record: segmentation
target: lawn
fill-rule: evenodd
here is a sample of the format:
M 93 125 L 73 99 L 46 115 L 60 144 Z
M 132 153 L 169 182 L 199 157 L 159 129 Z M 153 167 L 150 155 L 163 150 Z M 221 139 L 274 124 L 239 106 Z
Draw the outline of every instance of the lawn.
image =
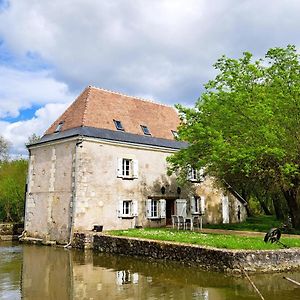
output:
M 272 228 L 277 227 L 281 228 L 282 226 L 282 222 L 277 220 L 274 216 L 266 216 L 262 215 L 262 216 L 249 217 L 246 221 L 241 223 L 225 224 L 204 224 L 203 227 L 205 228 L 218 229 L 233 230 L 246 231 L 267 232 Z M 300 232 L 295 230 L 293 230 L 289 233 L 295 234 L 299 234 Z
M 155 240 L 176 242 L 196 245 L 209 246 L 218 248 L 233 249 L 258 250 L 279 249 L 283 248 L 283 246 L 276 244 L 265 243 L 262 237 L 250 237 L 231 235 L 207 234 L 198 232 L 179 230 L 164 228 L 145 228 L 143 229 L 138 229 L 120 230 L 110 231 L 107 233 L 116 236 L 121 236 L 141 238 Z M 300 247 L 300 238 L 281 238 L 280 241 L 290 247 Z

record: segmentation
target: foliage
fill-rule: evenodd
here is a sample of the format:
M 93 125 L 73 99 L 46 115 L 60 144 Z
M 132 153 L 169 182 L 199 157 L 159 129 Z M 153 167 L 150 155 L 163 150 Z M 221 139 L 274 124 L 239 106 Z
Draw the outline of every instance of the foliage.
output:
M 246 52 L 241 59 L 232 59 L 222 56 L 214 66 L 219 72 L 215 79 L 208 82 L 205 86 L 206 90 L 193 108 L 187 108 L 177 105 L 183 123 L 179 128 L 179 139 L 189 142 L 189 147 L 178 152 L 169 159 L 171 171 L 185 173 L 188 164 L 198 169 L 205 167 L 207 173 L 215 177 L 220 183 L 227 182 L 235 189 L 247 197 L 253 195 L 261 199 L 273 199 L 275 194 L 278 200 L 285 198 L 294 227 L 300 228 L 300 68 L 299 57 L 294 46 L 289 45 L 285 48 L 274 48 L 269 50 L 263 59 L 253 61 L 252 54 Z
M 1 136 L 0 137 L 0 161 L 4 161 L 8 159 L 9 144 L 10 143 L 6 140 Z
M 34 133 L 32 135 L 28 137 L 28 140 L 26 144 L 27 145 L 33 144 L 38 142 L 41 138 L 40 136 Z
M 5 221 L 21 221 L 24 213 L 25 189 L 28 161 L 21 159 L 19 160 L 9 161 L 5 161 L 0 163 L 0 220 Z
M 136 229 L 122 230 L 110 231 L 109 234 L 117 236 L 123 236 L 149 239 L 156 240 L 169 241 L 181 243 L 200 245 L 205 246 L 209 246 L 218 248 L 237 249 L 244 249 L 246 250 L 251 249 L 255 250 L 274 249 L 279 249 L 283 247 L 276 244 L 265 243 L 262 237 L 254 237 L 230 235 L 212 234 L 207 234 L 198 232 L 188 231 L 180 231 L 172 229 L 166 229 L 160 228 L 156 229 L 152 228 L 146 228 L 144 229 Z M 300 240 L 295 238 L 282 238 L 280 241 L 290 247 L 300 247 Z

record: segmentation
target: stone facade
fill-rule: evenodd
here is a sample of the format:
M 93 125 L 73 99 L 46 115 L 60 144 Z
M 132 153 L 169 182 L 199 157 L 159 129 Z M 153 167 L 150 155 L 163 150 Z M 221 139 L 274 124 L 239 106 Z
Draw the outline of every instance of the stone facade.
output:
M 169 149 L 147 147 L 140 145 L 129 145 L 88 138 L 81 138 L 76 140 L 72 139 L 39 146 L 31 149 L 28 186 L 25 219 L 26 236 L 56 241 L 63 244 L 68 243 L 71 232 L 87 230 L 92 230 L 94 225 L 102 225 L 104 230 L 133 228 L 137 226 L 148 227 L 164 226 L 169 222 L 171 214 L 176 214 L 176 198 L 185 199 L 187 204 L 187 215 L 191 214 L 190 206 L 195 190 L 197 194 L 205 199 L 204 206 L 205 212 L 204 221 L 211 223 L 222 222 L 222 190 L 213 187 L 212 182 L 209 178 L 195 187 L 182 189 L 179 195 L 175 176 L 167 176 L 167 165 L 166 158 L 174 152 Z M 123 158 L 138 161 L 138 173 L 136 178 L 118 178 L 118 161 Z M 147 214 L 149 199 L 165 199 L 167 211 L 164 218 L 150 218 Z M 120 215 L 120 205 L 122 201 L 136 201 L 136 215 L 124 216 Z M 229 210 L 230 222 L 236 221 L 236 207 L 241 204 L 233 197 L 229 196 L 230 201 Z M 241 220 L 245 219 L 245 210 L 242 206 Z M 165 193 L 161 192 L 161 187 L 165 187 Z
M 70 234 L 71 216 L 71 204 L 74 188 L 74 166 L 76 142 L 72 140 L 60 143 L 54 143 L 53 145 L 44 147 L 37 147 L 30 150 L 29 171 L 25 210 L 25 228 L 27 237 L 40 238 L 47 240 L 55 240 L 61 243 L 68 243 Z

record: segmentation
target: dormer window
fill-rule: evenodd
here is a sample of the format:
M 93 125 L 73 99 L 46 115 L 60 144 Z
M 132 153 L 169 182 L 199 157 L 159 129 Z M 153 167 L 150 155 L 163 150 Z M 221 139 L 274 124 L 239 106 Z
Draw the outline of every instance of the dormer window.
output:
M 140 125 L 142 130 L 145 135 L 151 135 L 151 134 L 147 126 L 143 125 Z
M 175 139 L 179 138 L 178 137 L 178 132 L 173 130 L 171 130 L 172 133 Z
M 122 121 L 117 120 L 113 120 L 117 130 L 124 131 L 124 128 L 121 122 Z
M 63 121 L 59 122 L 59 123 L 56 128 L 55 130 L 55 134 L 56 133 L 60 132 L 64 123 L 64 121 Z

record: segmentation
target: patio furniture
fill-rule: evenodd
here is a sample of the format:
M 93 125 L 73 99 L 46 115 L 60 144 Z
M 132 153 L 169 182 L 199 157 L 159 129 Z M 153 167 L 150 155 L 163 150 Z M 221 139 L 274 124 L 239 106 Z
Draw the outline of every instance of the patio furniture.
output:
M 183 216 L 178 216 L 178 229 L 185 229 L 185 220 Z
M 201 230 L 202 230 L 202 215 L 196 215 L 198 216 L 193 216 L 192 218 L 193 228 L 197 228 Z
M 172 228 L 175 229 L 173 228 L 178 227 L 178 216 L 177 215 L 173 215 L 171 216 L 172 222 Z
M 185 229 L 188 229 L 193 230 L 193 218 L 189 217 L 186 217 L 184 221 L 184 225 Z

